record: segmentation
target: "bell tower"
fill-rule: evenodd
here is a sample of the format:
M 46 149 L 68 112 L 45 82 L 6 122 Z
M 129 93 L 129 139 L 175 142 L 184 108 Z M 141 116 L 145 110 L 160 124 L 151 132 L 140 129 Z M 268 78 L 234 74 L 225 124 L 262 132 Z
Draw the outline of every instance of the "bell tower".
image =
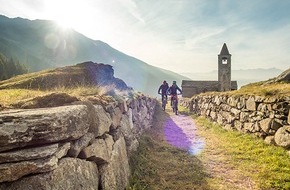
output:
M 218 56 L 218 77 L 219 87 L 219 91 L 230 91 L 231 89 L 231 54 L 230 54 L 226 45 L 226 43 L 224 43 L 220 53 Z

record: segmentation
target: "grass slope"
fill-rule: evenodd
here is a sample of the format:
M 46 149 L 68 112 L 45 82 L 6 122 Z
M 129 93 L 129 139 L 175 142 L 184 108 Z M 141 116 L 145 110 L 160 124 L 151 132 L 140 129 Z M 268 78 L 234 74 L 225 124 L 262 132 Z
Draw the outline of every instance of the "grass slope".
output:
M 62 87 L 66 87 L 79 86 L 83 85 L 84 86 L 88 83 L 88 79 L 86 78 L 86 74 L 83 66 L 79 65 L 74 65 L 76 66 L 71 66 L 54 69 L 31 73 L 26 74 L 17 76 L 7 80 L 1 81 L 0 82 L 0 89 L 11 89 L 20 88 L 25 89 L 44 90 Z
M 269 84 L 267 84 L 264 82 L 258 82 L 256 83 L 252 83 L 244 86 L 238 90 L 223 92 L 209 92 L 203 93 L 201 94 L 218 95 L 230 95 L 235 96 L 252 95 L 270 97 L 283 97 L 290 96 L 290 83 L 282 82 L 277 82 Z

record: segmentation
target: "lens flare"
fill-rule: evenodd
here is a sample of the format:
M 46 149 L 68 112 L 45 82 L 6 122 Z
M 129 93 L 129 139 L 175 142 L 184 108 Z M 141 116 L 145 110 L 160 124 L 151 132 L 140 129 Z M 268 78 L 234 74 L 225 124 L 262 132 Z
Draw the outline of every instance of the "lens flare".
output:
M 174 115 L 169 119 L 165 122 L 164 131 L 165 137 L 167 142 L 173 146 L 188 151 L 188 153 L 192 155 L 196 155 L 198 154 L 204 149 L 205 143 L 204 139 L 200 137 L 196 136 L 196 131 L 197 129 L 193 121 L 190 117 L 181 115 L 177 116 Z

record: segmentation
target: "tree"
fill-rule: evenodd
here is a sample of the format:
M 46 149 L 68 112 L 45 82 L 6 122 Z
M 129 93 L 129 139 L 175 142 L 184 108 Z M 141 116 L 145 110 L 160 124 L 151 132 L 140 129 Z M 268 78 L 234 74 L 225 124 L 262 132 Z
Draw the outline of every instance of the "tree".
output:
M 0 80 L 5 80 L 17 75 L 27 73 L 28 71 L 26 67 L 17 60 L 16 61 L 11 57 L 9 60 L 4 54 L 0 53 Z

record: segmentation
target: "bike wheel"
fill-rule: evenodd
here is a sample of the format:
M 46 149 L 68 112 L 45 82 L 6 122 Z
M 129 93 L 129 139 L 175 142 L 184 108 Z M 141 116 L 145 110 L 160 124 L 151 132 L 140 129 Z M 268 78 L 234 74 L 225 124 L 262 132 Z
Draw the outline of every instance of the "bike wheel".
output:
M 176 111 L 176 102 L 175 99 L 172 103 L 172 108 L 174 114 Z
M 162 102 L 162 108 L 165 112 L 166 106 L 166 102 L 165 98 Z
M 162 107 L 163 111 L 165 111 L 165 104 L 163 102 Z

